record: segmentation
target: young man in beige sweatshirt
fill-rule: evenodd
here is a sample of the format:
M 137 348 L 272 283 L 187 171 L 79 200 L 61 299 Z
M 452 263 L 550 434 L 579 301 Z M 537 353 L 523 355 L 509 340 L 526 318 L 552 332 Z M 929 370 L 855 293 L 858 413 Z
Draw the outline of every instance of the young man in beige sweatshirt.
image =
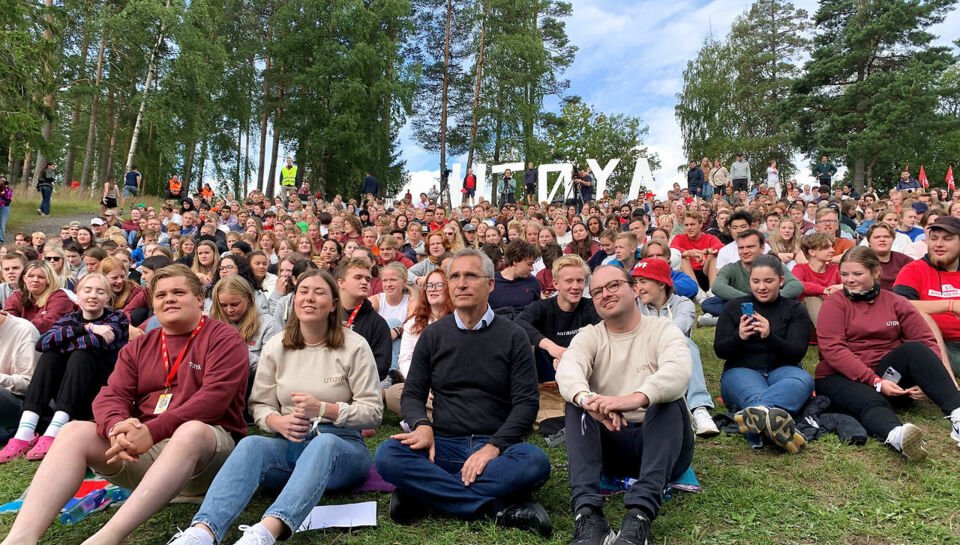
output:
M 689 466 L 693 453 L 693 435 L 684 398 L 691 377 L 691 356 L 683 333 L 667 318 L 642 317 L 636 303 L 637 293 L 634 279 L 621 268 L 607 265 L 596 269 L 591 280 L 590 293 L 602 323 L 581 329 L 561 358 L 556 375 L 561 394 L 567 402 L 565 440 L 568 453 L 572 503 L 575 519 L 574 544 L 597 545 L 604 543 L 611 531 L 602 511 L 603 499 L 600 488 L 601 474 L 638 479 L 623 497 L 628 512 L 614 545 L 641 545 L 650 541 L 650 523 L 658 515 L 663 486 L 681 475 Z

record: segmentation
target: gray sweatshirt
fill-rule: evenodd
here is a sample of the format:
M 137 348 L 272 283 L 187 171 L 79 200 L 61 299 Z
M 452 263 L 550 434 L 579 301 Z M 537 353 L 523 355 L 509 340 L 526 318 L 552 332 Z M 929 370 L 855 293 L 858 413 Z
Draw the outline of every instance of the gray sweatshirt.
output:
M 737 160 L 731 165 L 730 172 L 730 178 L 735 180 L 738 179 L 744 179 L 751 180 L 751 175 L 749 162 Z

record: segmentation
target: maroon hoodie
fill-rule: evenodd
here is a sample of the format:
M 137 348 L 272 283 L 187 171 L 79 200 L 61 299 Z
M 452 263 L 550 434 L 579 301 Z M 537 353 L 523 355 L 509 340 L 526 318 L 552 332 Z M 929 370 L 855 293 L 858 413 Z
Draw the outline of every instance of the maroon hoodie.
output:
M 853 302 L 843 293 L 837 293 L 825 299 L 818 318 L 817 332 L 820 355 L 820 361 L 815 370 L 815 378 L 820 379 L 838 373 L 853 381 L 860 382 L 873 386 L 879 377 L 874 368 L 884 356 L 904 343 L 910 341 L 922 342 L 936 354 L 940 353 L 935 337 L 922 316 L 906 298 L 886 290 L 881 290 L 875 300 Z
M 5 302 L 3 310 L 13 315 L 31 321 L 41 334 L 48 331 L 57 320 L 76 310 L 76 306 L 64 290 L 58 289 L 51 294 L 43 307 L 38 307 L 21 300 L 21 294 L 19 290 L 12 293 Z
M 223 427 L 235 437 L 245 436 L 247 428 L 243 416 L 245 394 L 249 371 L 248 349 L 238 331 L 227 324 L 208 318 L 204 326 L 190 344 L 171 387 L 172 398 L 166 411 L 159 415 L 153 414 L 158 400 L 163 393 L 166 374 L 161 355 L 161 328 L 156 329 L 127 344 L 120 352 L 115 368 L 108 381 L 93 402 L 93 413 L 99 434 L 105 438 L 116 423 L 131 417 L 137 418 L 148 427 L 154 444 L 170 437 L 181 424 L 193 420 Z M 167 337 L 170 362 L 172 366 L 190 335 L 188 334 Z

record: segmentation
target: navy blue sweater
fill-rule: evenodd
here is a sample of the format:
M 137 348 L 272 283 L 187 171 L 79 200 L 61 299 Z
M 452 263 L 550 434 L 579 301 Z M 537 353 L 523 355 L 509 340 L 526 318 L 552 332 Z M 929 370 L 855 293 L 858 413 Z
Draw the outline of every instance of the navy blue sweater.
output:
M 405 383 L 401 401 L 401 412 L 405 421 L 413 425 L 427 421 L 426 402 L 431 389 L 433 394 L 433 427 L 436 436 L 457 437 L 473 435 L 491 435 L 490 443 L 502 450 L 521 441 L 531 430 L 539 408 L 538 382 L 529 340 L 521 327 L 502 317 L 496 317 L 489 326 L 479 330 L 460 330 L 451 314 L 428 326 L 420 336 L 413 353 L 410 371 Z

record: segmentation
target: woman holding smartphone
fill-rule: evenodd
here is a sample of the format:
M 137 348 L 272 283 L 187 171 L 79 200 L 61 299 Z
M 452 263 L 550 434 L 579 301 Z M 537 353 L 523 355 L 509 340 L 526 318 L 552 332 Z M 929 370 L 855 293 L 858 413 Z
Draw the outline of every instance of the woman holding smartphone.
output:
M 908 300 L 880 287 L 881 264 L 875 252 L 869 248 L 857 247 L 846 253 L 839 263 L 843 292 L 825 299 L 818 322 L 818 339 L 821 357 L 815 373 L 817 393 L 828 396 L 833 404 L 854 415 L 871 435 L 882 440 L 910 461 L 919 461 L 926 457 L 921 429 L 910 423 L 902 423 L 893 408 L 910 404 L 911 400 L 927 397 L 943 410 L 952 423 L 951 441 L 960 444 L 960 393 L 941 359 L 936 339 L 920 313 Z
M 754 448 L 761 448 L 765 437 L 787 452 L 795 453 L 804 447 L 805 440 L 795 429 L 794 419 L 813 392 L 813 378 L 801 366 L 807 350 L 811 325 L 808 314 L 800 302 L 779 296 L 784 279 L 784 264 L 775 256 L 768 254 L 756 258 L 750 268 L 750 294 L 727 302 L 718 320 L 714 346 L 717 357 L 726 360 L 721 378 L 721 394 L 727 407 L 736 412 L 735 421 Z

